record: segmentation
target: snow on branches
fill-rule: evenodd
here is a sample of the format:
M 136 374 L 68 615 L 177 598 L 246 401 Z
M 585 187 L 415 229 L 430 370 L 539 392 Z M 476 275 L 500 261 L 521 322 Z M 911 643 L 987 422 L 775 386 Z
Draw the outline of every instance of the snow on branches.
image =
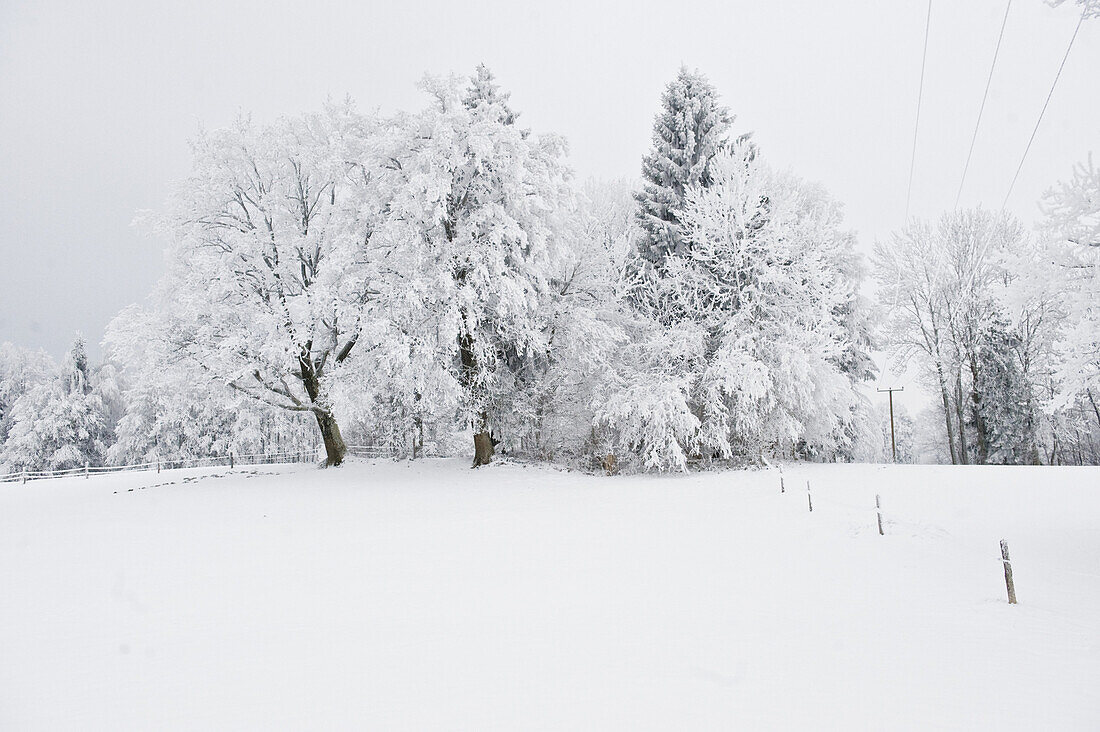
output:
M 1087 19 L 1100 17 L 1100 0 L 1074 0 L 1075 4 L 1081 6 L 1083 18 Z M 1046 0 L 1047 4 L 1052 7 L 1056 7 L 1060 6 L 1066 2 L 1066 0 Z
M 645 285 L 653 319 L 642 340 L 649 358 L 634 358 L 633 371 L 603 409 L 602 423 L 618 431 L 621 444 L 630 451 L 643 446 L 645 467 L 684 469 L 686 457 L 754 459 L 766 450 L 820 457 L 845 455 L 854 448 L 856 433 L 871 428 L 869 413 L 857 386 L 866 375 L 849 371 L 849 350 L 863 347 L 852 342 L 852 314 L 863 310 L 857 295 L 859 268 L 854 266 L 853 238 L 840 229 L 840 207 L 822 192 L 791 175 L 773 171 L 747 142 L 741 141 L 720 150 L 710 162 L 710 181 L 686 190 L 684 209 L 677 212 L 685 249 L 667 257 L 662 274 Z

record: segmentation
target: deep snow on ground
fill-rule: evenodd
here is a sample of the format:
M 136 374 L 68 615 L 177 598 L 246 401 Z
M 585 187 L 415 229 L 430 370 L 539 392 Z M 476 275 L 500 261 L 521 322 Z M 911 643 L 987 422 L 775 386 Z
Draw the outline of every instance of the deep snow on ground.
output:
M 410 463 L 358 462 L 330 471 L 301 466 L 222 468 L 51 480 L 0 486 L 0 730 L 258 729 L 902 729 L 1097 730 L 1100 723 L 1100 469 L 918 467 L 787 465 L 783 495 L 776 470 L 606 478 L 537 467 L 499 464 L 472 472 L 458 459 Z M 1020 605 L 1007 605 L 998 545 L 1010 541 Z M 873 494 L 882 494 L 887 536 L 877 535 Z M 815 511 L 808 512 L 805 482 L 811 480 Z

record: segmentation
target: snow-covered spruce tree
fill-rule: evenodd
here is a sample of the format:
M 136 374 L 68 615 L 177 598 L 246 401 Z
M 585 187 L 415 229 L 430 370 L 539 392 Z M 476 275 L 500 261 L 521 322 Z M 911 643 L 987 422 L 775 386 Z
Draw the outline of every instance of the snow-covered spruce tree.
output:
M 340 464 L 346 451 L 329 394 L 329 381 L 366 347 L 361 342 L 376 300 L 381 256 L 371 235 L 384 201 L 363 194 L 363 189 L 380 190 L 389 171 L 366 155 L 350 164 L 344 156 L 344 137 L 372 137 L 373 121 L 354 114 L 348 107 L 332 107 L 320 115 L 282 119 L 270 125 L 258 125 L 245 118 L 231 128 L 201 135 L 193 142 L 193 172 L 181 187 L 162 223 L 171 239 L 167 274 L 155 290 L 159 326 L 153 335 L 166 339 L 170 357 L 198 368 L 245 395 L 282 409 L 310 414 L 316 422 L 331 466 Z M 354 179 L 359 187 L 355 197 L 346 196 Z
M 659 273 L 670 254 L 684 254 L 686 250 L 678 216 L 685 206 L 687 192 L 693 188 L 709 186 L 711 178 L 711 161 L 725 143 L 733 119 L 728 109 L 719 103 L 716 90 L 702 73 L 681 67 L 676 79 L 668 84 L 662 96 L 662 107 L 655 119 L 653 127 L 653 145 L 642 161 L 643 187 L 636 195 L 638 223 L 642 232 L 637 243 L 638 256 Z
M 438 328 L 439 342 L 448 344 L 442 362 L 452 364 L 461 388 L 463 416 L 474 433 L 475 467 L 491 461 L 496 443 L 515 441 L 517 422 L 529 422 L 529 411 L 512 402 L 545 367 L 549 345 L 548 301 L 553 263 L 560 255 L 575 206 L 564 159 L 565 143 L 557 136 L 535 136 L 513 123 L 515 117 L 485 69 L 480 70 L 474 84 L 463 93 L 458 79 L 427 79 L 423 85 L 434 101 L 425 111 L 406 120 L 406 142 L 400 146 L 398 164 L 405 181 L 394 197 L 377 234 L 399 249 L 418 275 L 407 283 L 406 296 L 423 314 L 421 327 Z
M 92 370 L 88 362 L 83 339 L 78 338 L 57 375 L 29 389 L 17 399 L 11 411 L 11 427 L 0 458 L 9 471 L 30 470 L 62 470 L 103 463 L 106 451 L 112 439 L 108 408 L 92 383 Z
M 641 352 L 625 370 L 619 388 L 611 390 L 601 412 L 604 423 L 619 435 L 619 449 L 644 454 L 643 465 L 657 469 L 683 469 L 689 457 L 756 460 L 764 450 L 821 459 L 848 457 L 856 447 L 856 437 L 877 449 L 874 420 L 859 385 L 872 371 L 866 349 L 865 317 L 857 292 L 861 270 L 853 253 L 853 237 L 840 229 L 840 208 L 820 190 L 788 174 L 772 171 L 747 141 L 741 141 L 719 152 L 711 162 L 709 185 L 690 188 L 680 217 L 684 249 L 667 257 L 662 274 L 648 283 L 647 302 L 659 304 L 641 338 Z
M 1037 436 L 1039 417 L 1032 386 L 1025 373 L 1026 360 L 1022 358 L 1024 345 L 1020 337 L 1010 324 L 998 317 L 993 317 L 978 338 L 978 355 L 972 377 L 971 416 L 969 422 L 978 437 L 976 447 L 978 463 L 1018 465 L 1039 463 Z

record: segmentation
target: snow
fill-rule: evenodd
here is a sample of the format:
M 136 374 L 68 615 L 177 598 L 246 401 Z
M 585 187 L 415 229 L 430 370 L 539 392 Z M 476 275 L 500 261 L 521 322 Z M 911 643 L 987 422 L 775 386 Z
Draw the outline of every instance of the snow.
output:
M 775 469 L 605 478 L 544 467 L 498 464 L 472 472 L 464 459 L 411 462 L 354 462 L 333 471 L 296 466 L 196 469 L 0 485 L 0 728 L 24 730 L 225 729 L 928 729 L 1100 729 L 1100 468 L 786 465 L 782 495 Z M 1010 541 L 1020 605 L 1007 605 L 998 545 Z M 887 536 L 877 535 L 874 494 L 881 493 Z M 807 511 L 806 480 L 813 490 L 813 513 Z

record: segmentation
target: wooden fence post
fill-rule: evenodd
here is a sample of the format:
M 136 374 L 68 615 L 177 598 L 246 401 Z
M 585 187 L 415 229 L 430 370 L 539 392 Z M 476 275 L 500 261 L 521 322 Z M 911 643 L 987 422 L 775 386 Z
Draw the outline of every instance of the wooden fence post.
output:
M 1008 545 L 1006 541 L 1002 539 L 1000 543 L 1001 552 L 1009 604 L 1017 604 Z
M 86 461 L 84 468 L 84 477 L 87 479 L 89 476 L 89 462 Z
M 884 535 L 882 519 L 880 496 L 876 493 L 876 508 L 878 525 L 878 529 L 880 536 Z
M 230 451 L 229 454 L 229 464 L 231 469 L 235 468 L 234 467 L 234 456 L 232 451 Z
M 785 487 L 782 466 L 779 467 L 781 494 L 785 492 Z
M 811 482 L 807 481 L 807 493 L 809 512 L 813 511 L 812 501 L 812 497 L 810 487 L 810 483 Z
M 27 480 L 27 472 L 25 468 L 24 468 L 22 472 L 22 483 L 25 484 Z

